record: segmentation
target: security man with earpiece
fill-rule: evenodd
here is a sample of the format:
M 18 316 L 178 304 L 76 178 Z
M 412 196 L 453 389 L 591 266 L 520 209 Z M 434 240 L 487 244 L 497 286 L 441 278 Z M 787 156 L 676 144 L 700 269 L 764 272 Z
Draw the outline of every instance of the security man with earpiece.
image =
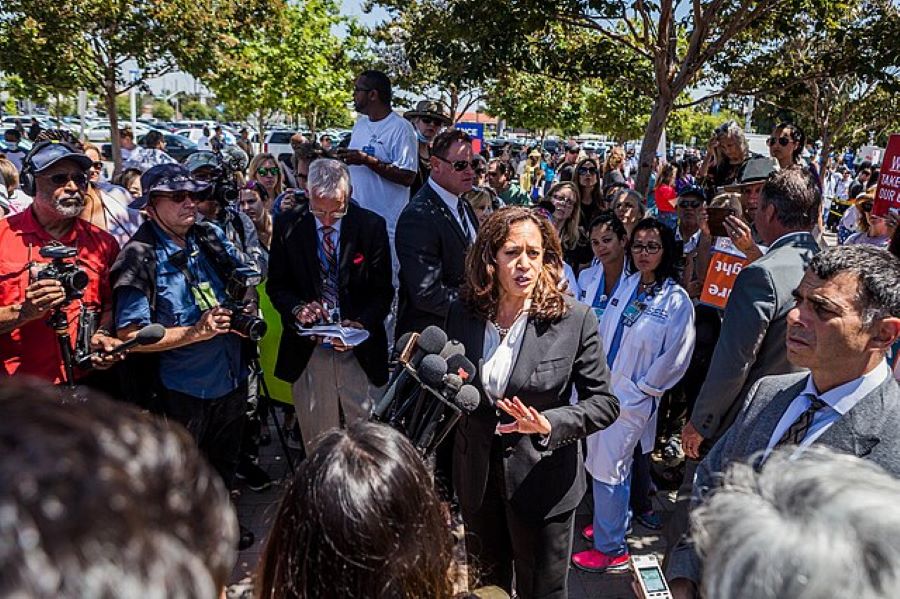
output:
M 34 197 L 33 204 L 24 211 L 0 222 L 0 376 L 30 375 L 56 383 L 73 382 L 86 372 L 66 364 L 64 343 L 72 347 L 71 360 L 79 334 L 79 325 L 89 318 L 98 325 L 83 334 L 82 343 L 93 351 L 101 350 L 109 352 L 122 343 L 109 332 L 112 328 L 112 295 L 109 283 L 109 272 L 118 252 L 118 243 L 111 235 L 79 217 L 84 207 L 91 159 L 70 144 L 54 141 L 43 141 L 36 144 L 23 161 L 21 184 L 23 192 Z M 105 368 L 119 357 L 96 357 L 91 361 L 94 368 Z

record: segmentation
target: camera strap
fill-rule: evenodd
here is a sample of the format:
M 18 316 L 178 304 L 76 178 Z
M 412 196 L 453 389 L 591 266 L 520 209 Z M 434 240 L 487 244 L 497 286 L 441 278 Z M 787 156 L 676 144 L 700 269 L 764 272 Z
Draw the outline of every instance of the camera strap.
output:
M 193 247 L 189 239 L 185 239 L 185 248 L 174 253 L 170 253 L 164 241 L 160 239 L 163 250 L 166 254 L 169 263 L 176 267 L 182 274 L 198 306 L 203 312 L 216 307 L 220 304 L 211 285 L 208 281 L 197 281 L 197 277 L 192 273 L 189 267 L 190 258 L 200 254 L 200 247 Z

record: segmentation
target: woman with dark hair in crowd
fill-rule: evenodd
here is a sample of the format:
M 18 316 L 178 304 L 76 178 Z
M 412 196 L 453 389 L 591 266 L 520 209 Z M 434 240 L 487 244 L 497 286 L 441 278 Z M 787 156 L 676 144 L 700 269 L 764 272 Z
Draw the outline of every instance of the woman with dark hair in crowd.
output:
M 667 226 L 674 231 L 677 225 L 677 211 L 676 204 L 677 194 L 675 186 L 677 171 L 675 164 L 667 162 L 661 166 L 655 190 L 654 196 L 658 214 L 657 218 Z
M 115 180 L 117 184 L 124 188 L 131 194 L 132 198 L 140 198 L 142 195 L 142 191 L 140 179 L 142 175 L 142 171 L 134 168 L 129 168 L 123 170 L 119 177 Z
M 552 215 L 552 220 L 556 228 L 562 248 L 564 262 L 570 266 L 576 275 L 584 267 L 590 264 L 592 257 L 589 245 L 582 229 L 583 225 L 579 195 L 577 186 L 571 182 L 562 182 L 551 187 L 547 195 L 554 207 Z
M 636 520 L 651 528 L 659 528 L 659 523 L 650 502 L 648 453 L 653 450 L 659 401 L 663 394 L 680 380 L 687 369 L 693 350 L 695 338 L 693 305 L 685 290 L 679 285 L 677 264 L 681 257 L 673 231 L 656 219 L 648 218 L 638 223 L 627 246 L 629 270 L 633 273 L 620 282 L 600 322 L 600 334 L 612 374 L 613 390 L 620 403 L 621 415 L 611 427 L 588 437 L 586 466 L 593 479 L 594 520 L 582 533 L 593 542 L 593 548 L 575 554 L 571 559 L 578 568 L 593 572 L 627 569 L 630 555 L 625 537 L 629 522 L 629 499 L 633 494 Z M 641 488 L 632 488 L 633 479 L 644 481 Z
M 624 226 L 629 238 L 634 228 L 639 221 L 644 218 L 646 211 L 642 195 L 638 191 L 625 188 L 618 191 L 611 204 L 611 208 L 615 214 Z
M 593 158 L 585 158 L 578 162 L 575 168 L 575 177 L 574 181 L 577 185 L 579 190 L 581 220 L 585 225 L 589 224 L 597 213 L 606 208 L 606 203 L 603 193 L 600 176 L 599 162 Z
M 83 152 L 94 162 L 88 172 L 89 184 L 85 199 L 85 205 L 80 217 L 114 236 L 121 247 L 131 238 L 143 221 L 140 212 L 129 207 L 134 198 L 123 187 L 101 180 L 103 165 L 100 149 L 89 141 L 82 144 Z
M 577 285 L 581 291 L 581 301 L 592 308 L 599 322 L 601 321 L 610 299 L 616 290 L 625 270 L 625 253 L 628 237 L 626 227 L 612 211 L 603 211 L 591 223 L 589 231 L 591 247 L 596 260 L 595 264 L 580 273 Z
M 301 463 L 281 502 L 259 567 L 257 596 L 262 599 L 309 599 L 326 597 L 338 599 L 425 598 L 446 599 L 452 596 L 452 582 L 450 576 L 452 537 L 429 472 L 416 450 L 402 434 L 388 426 L 372 423 L 357 423 L 345 429 L 334 429 L 324 434 L 305 461 Z
M 783 122 L 776 125 L 767 141 L 771 157 L 777 160 L 780 169 L 783 170 L 801 163 L 801 156 L 806 144 L 806 136 L 802 129 L 795 124 Z
M 255 180 L 248 180 L 239 191 L 238 203 L 241 211 L 245 213 L 253 223 L 258 235 L 260 243 L 267 252 L 269 250 L 273 229 L 273 218 L 271 212 L 271 205 L 265 187 Z
M 446 323 L 447 335 L 462 342 L 471 363 L 482 365 L 472 383 L 481 391 L 480 407 L 460 420 L 455 437 L 453 476 L 467 535 L 468 564 L 477 568 L 482 580 L 511 592 L 514 578 L 517 593 L 522 599 L 567 597 L 567 564 L 576 508 L 586 489 L 580 439 L 615 422 L 618 412 L 617 399 L 611 394 L 595 318 L 590 309 L 561 291 L 563 272 L 562 250 L 553 224 L 532 210 L 507 206 L 487 218 L 466 258 L 466 279 L 459 299 L 451 304 Z M 578 402 L 570 405 L 574 386 Z

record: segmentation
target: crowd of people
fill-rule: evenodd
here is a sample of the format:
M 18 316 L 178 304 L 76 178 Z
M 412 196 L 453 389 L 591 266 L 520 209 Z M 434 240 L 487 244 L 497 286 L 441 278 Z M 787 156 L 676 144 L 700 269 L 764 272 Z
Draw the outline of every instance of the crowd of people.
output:
M 102 595 L 114 583 L 175 596 L 214 596 L 225 582 L 236 552 L 255 543 L 253 533 L 236 522 L 227 494 L 242 482 L 256 492 L 273 483 L 256 461 L 267 411 L 283 405 L 303 460 L 287 488 L 258 567 L 259 597 L 448 597 L 465 586 L 526 598 L 567 596 L 569 566 L 596 573 L 629 569 L 631 527 L 662 531 L 669 543 L 664 568 L 672 597 L 834 597 L 824 562 L 849 569 L 842 596 L 889 597 L 900 566 L 897 538 L 874 528 L 858 502 L 888 508 L 897 491 L 900 402 L 900 237 L 896 213 L 874 214 L 878 165 L 819 162 L 799 125 L 780 122 L 768 139 L 770 157 L 752 154 L 741 127 L 731 121 L 714 130 L 704 152 L 654 163 L 648 193 L 635 189 L 635 152 L 616 145 L 600 156 L 569 140 L 555 157 L 534 148 L 478 152 L 436 101 L 423 101 L 403 115 L 393 109 L 391 81 L 380 71 L 364 71 L 355 80 L 351 98 L 359 119 L 343 145 L 297 136 L 287 160 L 210 132 L 202 150 L 177 163 L 153 131 L 137 147 L 123 129 L 121 168 L 107 179 L 99 148 L 59 130 L 40 131 L 31 150 L 0 157 L 5 192 L 0 223 L 0 354 L 6 391 L 0 393 L 0 534 L 21 539 L 0 554 L 1 592 L 46 597 Z M 395 341 L 435 325 L 461 344 L 481 400 L 427 462 L 397 430 L 367 421 L 389 384 Z M 452 520 L 458 513 L 464 525 L 469 581 L 454 581 Z M 823 512 L 841 514 L 842 559 L 821 554 L 831 532 Z M 674 513 L 664 522 L 652 499 L 665 484 L 679 489 Z M 575 510 L 589 494 L 593 521 L 575 532 Z M 36 558 L 56 565 L 54 577 L 39 579 L 32 571 Z M 109 554 L 83 551 L 96 535 Z M 334 325 L 342 334 L 322 334 L 319 325 Z M 105 578 L 87 575 L 103 565 Z

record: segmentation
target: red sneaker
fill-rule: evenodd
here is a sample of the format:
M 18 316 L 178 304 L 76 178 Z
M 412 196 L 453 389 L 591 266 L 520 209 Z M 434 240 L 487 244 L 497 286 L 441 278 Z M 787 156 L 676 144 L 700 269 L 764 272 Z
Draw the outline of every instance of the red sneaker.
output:
M 581 570 L 595 573 L 606 572 L 623 571 L 629 569 L 629 564 L 630 556 L 627 552 L 618 556 L 609 556 L 595 549 L 590 549 L 573 555 L 571 560 L 574 566 Z
M 584 539 L 590 542 L 594 541 L 593 540 L 594 534 L 593 525 L 589 524 L 582 529 L 581 534 Z

